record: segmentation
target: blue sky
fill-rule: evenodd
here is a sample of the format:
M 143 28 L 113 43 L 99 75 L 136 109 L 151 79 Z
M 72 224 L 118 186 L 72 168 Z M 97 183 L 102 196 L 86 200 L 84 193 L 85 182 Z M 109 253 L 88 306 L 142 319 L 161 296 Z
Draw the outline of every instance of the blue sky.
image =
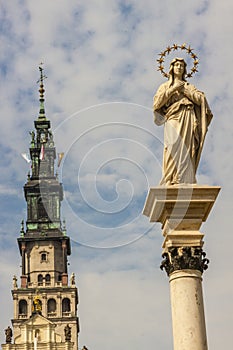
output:
M 79 313 L 81 326 L 80 345 L 85 344 L 90 350 L 108 348 L 115 350 L 126 345 L 137 350 L 157 344 L 158 348 L 167 350 L 172 348 L 172 335 L 168 278 L 160 269 L 162 239 L 160 224 L 152 225 L 141 215 L 148 187 L 157 185 L 160 179 L 163 144 L 163 128 L 154 125 L 151 106 L 154 93 L 164 79 L 157 70 L 156 60 L 159 53 L 169 45 L 186 43 L 191 45 L 200 60 L 199 71 L 190 81 L 205 93 L 214 116 L 207 135 L 198 174 L 199 184 L 220 185 L 222 189 L 208 220 L 201 228 L 205 235 L 205 250 L 211 263 L 204 275 L 203 288 L 209 349 L 231 348 L 231 333 L 233 321 L 232 242 L 232 142 L 233 130 L 231 118 L 233 106 L 232 36 L 233 32 L 232 16 L 233 2 L 205 1 L 170 0 L 120 1 L 106 0 L 78 2 L 74 0 L 38 1 L 17 0 L 6 2 L 2 0 L 0 4 L 0 90 L 1 126 L 0 130 L 1 168 L 0 194 L 1 198 L 0 254 L 1 280 L 0 286 L 1 310 L 0 331 L 8 326 L 13 315 L 13 304 L 10 293 L 13 274 L 20 276 L 20 260 L 16 240 L 20 233 L 20 221 L 27 216 L 22 187 L 25 183 L 29 166 L 20 155 L 28 150 L 31 130 L 39 111 L 38 93 L 39 63 L 43 60 L 46 77 L 46 115 L 51 120 L 58 153 L 64 151 L 65 155 L 59 175 L 65 189 L 62 214 L 66 219 L 67 231 L 73 241 L 70 271 L 76 273 L 80 297 Z M 1 331 L 0 338 L 3 343 L 5 334 Z

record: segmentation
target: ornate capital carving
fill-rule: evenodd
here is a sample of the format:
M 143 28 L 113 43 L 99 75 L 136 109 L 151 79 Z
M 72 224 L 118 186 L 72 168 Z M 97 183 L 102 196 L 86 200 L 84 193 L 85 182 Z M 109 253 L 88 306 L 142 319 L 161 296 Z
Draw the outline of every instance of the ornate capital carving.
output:
M 173 272 L 177 270 L 189 269 L 198 270 L 202 272 L 208 268 L 209 261 L 206 257 L 206 253 L 199 247 L 170 247 L 167 252 L 162 255 L 163 259 L 160 268 L 165 270 L 168 276 Z

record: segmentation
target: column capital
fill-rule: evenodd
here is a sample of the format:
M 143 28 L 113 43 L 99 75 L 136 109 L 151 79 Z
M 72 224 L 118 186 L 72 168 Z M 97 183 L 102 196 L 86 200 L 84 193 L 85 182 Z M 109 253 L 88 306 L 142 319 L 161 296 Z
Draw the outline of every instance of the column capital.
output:
M 165 270 L 168 276 L 175 271 L 184 270 L 197 270 L 201 272 L 201 273 L 208 268 L 209 261 L 206 257 L 206 253 L 199 247 L 189 247 L 172 247 L 168 248 L 167 252 L 164 252 L 162 256 L 164 258 L 160 266 L 160 268 Z

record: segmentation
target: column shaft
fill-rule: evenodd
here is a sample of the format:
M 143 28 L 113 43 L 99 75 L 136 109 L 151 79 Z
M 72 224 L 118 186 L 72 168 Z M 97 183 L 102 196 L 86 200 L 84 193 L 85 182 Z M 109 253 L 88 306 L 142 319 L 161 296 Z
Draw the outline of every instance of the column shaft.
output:
M 62 246 L 63 252 L 62 250 L 63 254 L 63 271 L 66 275 L 67 273 L 67 249 L 66 242 L 64 241 L 62 242 Z
M 170 292 L 171 300 L 172 318 L 173 332 L 174 350 L 208 350 L 205 323 L 202 287 L 202 281 L 201 272 L 197 270 L 188 270 L 180 270 L 173 272 L 170 276 Z
M 22 248 L 22 276 L 26 275 L 25 274 L 25 248 L 26 250 L 25 245 L 23 245 Z

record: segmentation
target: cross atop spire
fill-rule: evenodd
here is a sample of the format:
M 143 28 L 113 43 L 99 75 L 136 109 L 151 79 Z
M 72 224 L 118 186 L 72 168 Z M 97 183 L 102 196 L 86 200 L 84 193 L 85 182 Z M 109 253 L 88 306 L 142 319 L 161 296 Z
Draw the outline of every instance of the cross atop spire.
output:
M 43 73 L 43 69 L 42 67 L 43 63 L 41 62 L 39 66 L 40 76 L 39 81 L 38 79 L 37 83 L 40 83 L 40 89 L 38 90 L 40 94 L 40 100 L 39 98 L 40 104 L 40 108 L 39 115 L 38 119 L 46 119 L 45 115 L 44 100 L 44 91 L 45 93 L 44 85 L 43 81 L 47 78 Z

